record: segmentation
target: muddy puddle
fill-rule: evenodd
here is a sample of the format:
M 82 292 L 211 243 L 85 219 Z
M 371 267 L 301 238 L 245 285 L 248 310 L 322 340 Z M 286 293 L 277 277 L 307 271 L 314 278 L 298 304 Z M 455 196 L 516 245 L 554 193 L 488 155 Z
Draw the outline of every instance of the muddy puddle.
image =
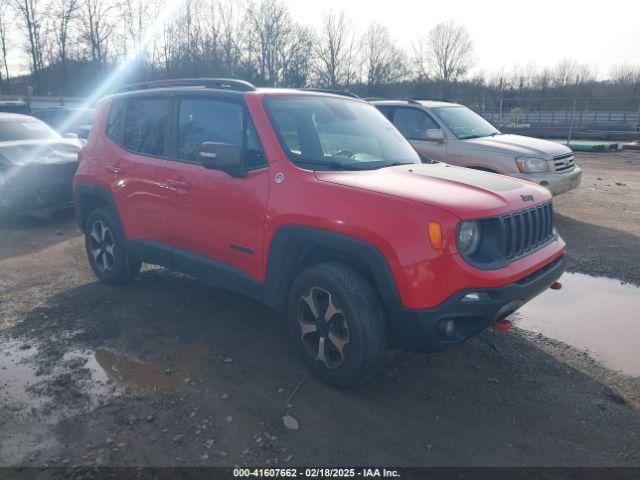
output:
M 98 374 L 104 375 L 113 383 L 127 390 L 138 391 L 161 390 L 180 390 L 189 384 L 196 382 L 196 378 L 204 365 L 210 352 L 204 347 L 192 346 L 188 348 L 179 348 L 174 355 L 166 356 L 161 360 L 145 362 L 103 349 L 97 349 L 87 365 Z
M 599 278 L 577 273 L 565 273 L 560 280 L 563 286 L 560 291 L 548 290 L 528 303 L 514 315 L 516 325 L 524 329 L 540 333 L 547 337 L 563 342 L 587 353 L 608 368 L 620 371 L 625 374 L 640 377 L 640 349 L 638 342 L 640 335 L 640 288 L 610 278 Z
M 33 399 L 29 392 L 30 388 L 40 380 L 36 373 L 36 369 L 32 361 L 35 351 L 30 345 L 17 342 L 7 342 L 2 344 L 0 351 L 0 404 L 7 406 L 10 409 L 19 409 L 20 406 L 25 403 L 33 404 Z
M 135 393 L 157 390 L 179 391 L 190 385 L 196 385 L 205 365 L 213 359 L 211 353 L 206 347 L 192 346 L 177 349 L 170 355 L 166 355 L 160 360 L 146 362 L 105 349 L 87 350 L 71 350 L 55 361 L 52 370 L 45 374 L 40 370 L 43 360 L 39 354 L 38 346 L 14 340 L 5 340 L 0 343 L 0 403 L 16 411 L 22 410 L 26 407 L 41 407 L 67 389 L 80 388 L 91 404 L 96 404 L 106 397 L 130 392 Z

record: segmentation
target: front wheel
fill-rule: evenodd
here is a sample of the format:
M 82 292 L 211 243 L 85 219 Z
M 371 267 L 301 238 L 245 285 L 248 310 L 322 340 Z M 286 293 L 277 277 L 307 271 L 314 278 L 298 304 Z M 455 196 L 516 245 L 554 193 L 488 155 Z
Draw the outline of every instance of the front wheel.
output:
M 288 308 L 289 327 L 292 339 L 309 369 L 324 382 L 337 387 L 347 387 L 358 381 L 363 381 L 375 375 L 382 365 L 387 352 L 387 335 L 383 309 L 377 293 L 369 281 L 353 267 L 335 263 L 314 265 L 302 272 L 295 281 L 292 287 Z
M 90 213 L 87 219 L 85 231 L 85 243 L 88 259 L 95 274 L 102 282 L 111 285 L 115 285 L 127 283 L 134 279 L 141 269 L 141 261 L 127 253 L 121 237 L 117 232 L 117 224 L 109 210 L 105 208 L 97 208 Z

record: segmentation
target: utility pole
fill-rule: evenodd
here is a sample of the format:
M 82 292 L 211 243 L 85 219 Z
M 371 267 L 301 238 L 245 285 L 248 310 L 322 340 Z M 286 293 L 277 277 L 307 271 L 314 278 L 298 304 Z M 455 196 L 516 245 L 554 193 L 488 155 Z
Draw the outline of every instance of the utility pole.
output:
M 571 116 L 570 123 L 567 140 L 567 145 L 569 148 L 570 140 L 571 142 L 572 133 L 574 126 L 574 120 L 576 108 L 577 98 L 577 88 L 579 81 L 580 76 L 576 76 L 576 89 L 574 98 L 573 102 L 573 106 Z
M 502 117 L 503 101 L 503 80 L 504 79 L 500 78 L 499 91 L 499 114 L 498 125 L 498 129 L 501 130 Z

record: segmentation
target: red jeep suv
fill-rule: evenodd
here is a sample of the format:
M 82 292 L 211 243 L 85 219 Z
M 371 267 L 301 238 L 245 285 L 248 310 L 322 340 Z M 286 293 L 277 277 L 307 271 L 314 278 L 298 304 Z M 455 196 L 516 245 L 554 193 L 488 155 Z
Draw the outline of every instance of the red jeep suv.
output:
M 551 196 L 545 188 L 515 178 L 441 164 L 424 164 L 403 136 L 375 107 L 359 99 L 313 91 L 257 88 L 239 80 L 200 79 L 141 83 L 101 101 L 86 146 L 82 149 L 74 186 L 77 219 L 85 235 L 88 259 L 99 280 L 111 285 L 132 281 L 143 262 L 165 266 L 252 297 L 287 314 L 291 335 L 309 368 L 326 383 L 344 387 L 375 374 L 389 348 L 402 348 L 414 351 L 437 351 L 484 331 L 557 281 L 563 270 L 565 244 L 554 229 Z

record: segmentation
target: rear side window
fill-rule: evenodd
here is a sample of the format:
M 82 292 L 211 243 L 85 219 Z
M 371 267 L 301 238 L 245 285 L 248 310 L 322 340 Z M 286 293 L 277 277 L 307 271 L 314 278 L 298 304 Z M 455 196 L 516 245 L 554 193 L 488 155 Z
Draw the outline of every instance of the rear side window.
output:
M 390 106 L 376 106 L 381 113 L 390 120 L 391 120 L 392 114 L 392 107 Z
M 242 104 L 212 99 L 184 99 L 180 101 L 178 120 L 177 155 L 179 159 L 197 163 L 201 144 L 205 142 L 218 142 L 242 146 L 245 151 L 245 167 L 249 169 L 258 168 L 265 165 L 265 158 L 254 127 Z
M 163 98 L 139 98 L 127 100 L 127 105 L 124 123 L 124 129 L 122 137 L 122 145 L 130 151 L 146 155 L 157 156 L 163 156 L 165 152 L 166 130 L 170 109 L 170 100 Z
M 111 103 L 109 114 L 107 121 L 106 135 L 111 139 L 117 143 L 121 143 L 122 128 L 124 120 L 124 102 L 117 100 Z
M 418 140 L 426 140 L 426 129 L 438 129 L 439 127 L 434 120 L 421 110 L 413 108 L 396 107 L 393 117 L 393 123 L 407 139 Z

